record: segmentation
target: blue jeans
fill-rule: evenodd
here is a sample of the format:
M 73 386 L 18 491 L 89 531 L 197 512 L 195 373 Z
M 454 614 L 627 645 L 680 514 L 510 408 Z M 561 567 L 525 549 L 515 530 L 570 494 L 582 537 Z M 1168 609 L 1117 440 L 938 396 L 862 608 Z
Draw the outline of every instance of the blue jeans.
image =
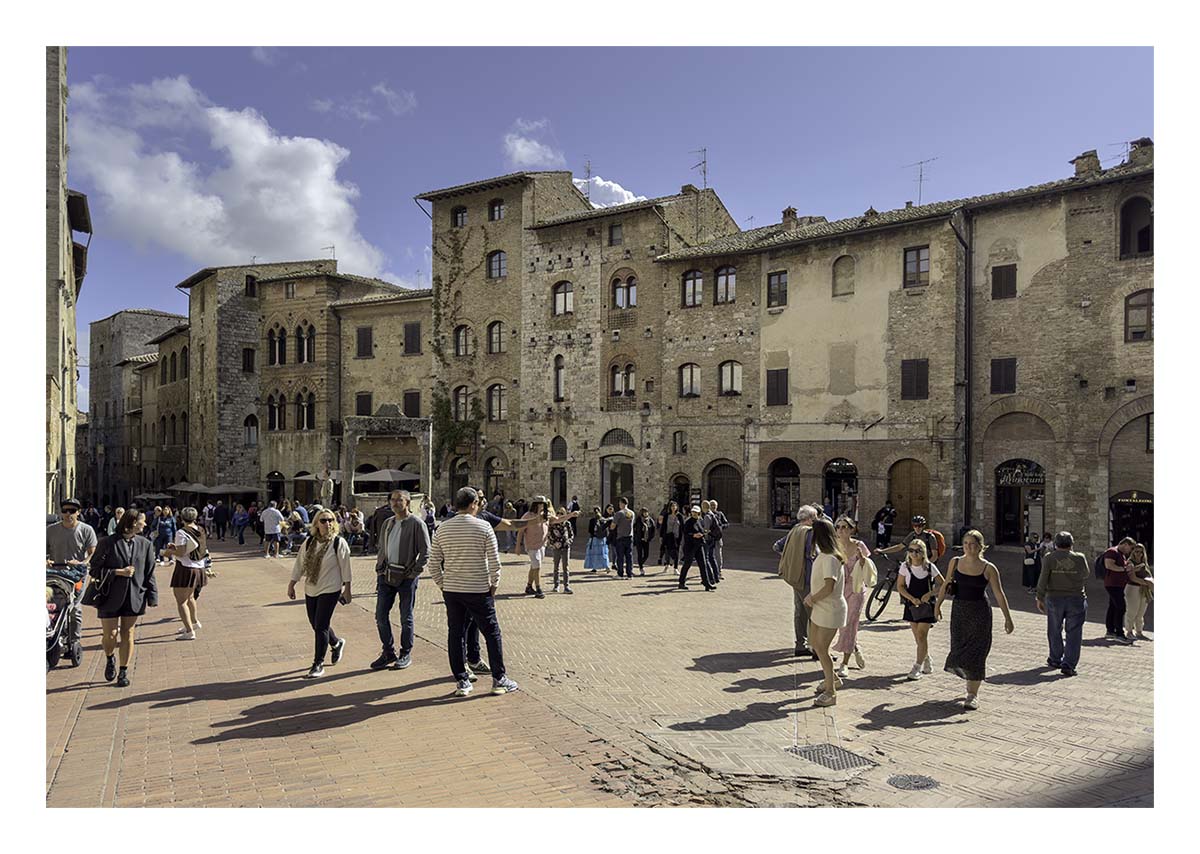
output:
M 475 623 L 485 638 L 493 680 L 502 679 L 505 674 L 501 633 L 495 609 L 494 598 L 490 593 L 466 593 L 442 592 L 447 611 L 449 663 L 455 679 L 459 681 L 467 679 L 466 656 L 467 624 L 469 619 Z
M 236 525 L 236 532 L 238 539 L 238 545 L 245 545 L 244 538 L 244 533 L 247 525 Z
M 633 556 L 632 555 L 632 537 L 620 537 L 615 539 L 615 558 L 614 562 L 617 575 L 620 576 L 627 574 L 632 577 Z
M 1082 632 L 1087 610 L 1087 600 L 1085 595 L 1068 595 L 1066 596 L 1047 596 L 1044 602 L 1047 618 L 1047 628 L 1049 647 L 1049 658 L 1051 662 L 1061 662 L 1062 667 L 1075 669 L 1079 661 L 1081 648 Z M 1064 624 L 1065 628 L 1065 650 L 1064 647 Z
M 392 586 L 379 577 L 377 581 L 376 624 L 384 653 L 395 653 L 394 637 L 390 619 L 391 608 L 398 597 L 401 624 L 399 656 L 411 653 L 414 643 L 414 607 L 418 578 L 406 579 L 398 586 Z
M 717 558 L 717 548 L 720 541 L 711 540 L 703 545 L 704 553 L 709 566 L 711 575 L 715 581 L 720 581 L 720 575 L 719 564 Z

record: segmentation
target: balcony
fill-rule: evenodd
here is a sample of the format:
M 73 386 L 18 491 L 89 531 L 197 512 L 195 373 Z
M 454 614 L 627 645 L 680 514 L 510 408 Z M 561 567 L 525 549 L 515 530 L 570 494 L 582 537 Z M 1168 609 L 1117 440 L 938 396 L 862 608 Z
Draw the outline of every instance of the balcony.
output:
M 623 309 L 609 309 L 607 316 L 607 328 L 612 329 L 616 329 L 632 327 L 637 324 L 637 307 Z
M 638 402 L 635 395 L 624 395 L 620 396 L 609 396 L 602 405 L 603 410 L 609 412 L 629 412 L 636 411 L 638 407 Z

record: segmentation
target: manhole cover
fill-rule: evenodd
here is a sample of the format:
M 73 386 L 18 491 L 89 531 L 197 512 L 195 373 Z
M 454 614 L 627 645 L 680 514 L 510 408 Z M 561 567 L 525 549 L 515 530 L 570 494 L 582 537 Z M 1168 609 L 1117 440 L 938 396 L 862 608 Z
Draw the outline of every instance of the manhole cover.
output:
M 896 775 L 888 778 L 887 782 L 894 787 L 904 790 L 922 790 L 935 788 L 939 786 L 939 782 L 927 776 L 919 775 Z
M 788 752 L 806 760 L 834 770 L 846 770 L 852 768 L 876 765 L 874 761 L 831 744 L 819 744 L 806 747 L 795 747 L 787 748 Z

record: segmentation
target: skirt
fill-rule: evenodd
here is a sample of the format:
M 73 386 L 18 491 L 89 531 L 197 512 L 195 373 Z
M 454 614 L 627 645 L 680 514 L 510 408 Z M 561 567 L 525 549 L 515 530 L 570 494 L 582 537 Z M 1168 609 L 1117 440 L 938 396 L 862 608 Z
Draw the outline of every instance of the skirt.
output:
M 951 613 L 950 640 L 950 650 L 943 670 L 970 681 L 984 680 L 986 673 L 986 661 L 992 642 L 992 608 L 988 599 L 974 600 L 959 600 L 955 599 Z
M 170 587 L 175 588 L 198 588 L 203 586 L 204 578 L 204 573 L 202 569 L 193 569 L 176 562 L 175 567 L 170 580 Z
M 853 652 L 857 645 L 857 635 L 861 613 L 867 594 L 866 590 L 846 596 L 847 608 L 847 620 L 845 625 L 841 630 L 831 651 L 845 654 Z
M 607 541 L 604 538 L 593 537 L 589 538 L 585 556 L 584 569 L 605 569 L 609 567 L 609 558 Z

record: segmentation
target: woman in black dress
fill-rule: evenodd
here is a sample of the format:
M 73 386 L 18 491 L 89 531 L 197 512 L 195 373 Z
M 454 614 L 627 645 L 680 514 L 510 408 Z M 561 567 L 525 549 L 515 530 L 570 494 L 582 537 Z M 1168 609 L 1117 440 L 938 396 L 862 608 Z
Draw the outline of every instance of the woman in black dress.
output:
M 95 603 L 102 627 L 102 644 L 106 657 L 105 680 L 110 681 L 116 678 L 118 688 L 130 685 L 127 670 L 132 654 L 135 624 L 148 606 L 157 606 L 157 589 L 154 576 L 155 556 L 152 543 L 144 537 L 138 536 L 145 527 L 145 515 L 129 511 L 119 520 L 114 534 L 103 539 L 90 560 L 90 574 L 98 588 Z M 118 675 L 116 656 L 119 641 L 120 666 Z
M 954 582 L 954 604 L 951 616 L 951 645 L 944 669 L 967 681 L 967 695 L 963 703 L 966 709 L 978 709 L 977 693 L 986 674 L 986 659 L 992 643 L 992 609 L 985 590 L 990 588 L 1005 617 L 1005 632 L 1011 634 L 1014 626 L 997 567 L 981 557 L 986 547 L 981 532 L 972 530 L 963 535 L 964 556 L 951 559 L 946 580 L 935 604 L 935 615 L 940 619 L 941 603 Z
M 903 619 L 908 622 L 913 633 L 916 646 L 916 660 L 906 678 L 914 681 L 932 672 L 932 661 L 928 653 L 928 635 L 931 625 L 938 621 L 932 604 L 935 597 L 934 584 L 943 582 L 937 566 L 928 560 L 928 549 L 923 539 L 914 537 L 907 547 L 905 563 L 900 564 L 897 591 L 904 603 Z

